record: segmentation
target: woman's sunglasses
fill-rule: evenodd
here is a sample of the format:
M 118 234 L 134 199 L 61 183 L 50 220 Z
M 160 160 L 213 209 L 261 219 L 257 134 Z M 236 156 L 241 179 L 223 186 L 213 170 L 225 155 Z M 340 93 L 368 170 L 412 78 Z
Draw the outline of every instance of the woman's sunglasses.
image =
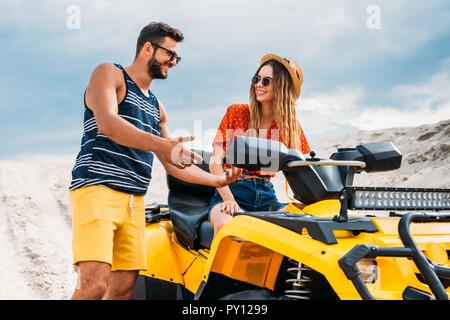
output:
M 252 84 L 255 85 L 261 81 L 261 83 L 263 86 L 267 86 L 272 82 L 272 78 L 270 77 L 262 77 L 258 75 L 255 75 L 252 79 Z
M 177 53 L 171 50 L 165 48 L 157 44 L 149 42 L 153 45 L 152 46 L 165 50 L 169 55 L 169 59 L 171 62 L 176 61 L 176 65 L 177 64 L 181 61 L 181 57 L 177 55 Z

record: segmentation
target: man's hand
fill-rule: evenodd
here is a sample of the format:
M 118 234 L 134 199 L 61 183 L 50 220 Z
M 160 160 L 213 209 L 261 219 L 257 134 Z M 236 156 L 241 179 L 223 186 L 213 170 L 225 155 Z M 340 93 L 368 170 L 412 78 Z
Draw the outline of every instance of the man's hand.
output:
M 181 137 L 165 139 L 164 138 L 163 145 L 158 151 L 155 151 L 160 159 L 162 161 L 166 162 L 175 166 L 180 169 L 183 169 L 203 160 L 201 156 L 183 146 L 182 143 L 191 141 L 195 139 L 195 137 L 192 136 L 188 137 Z
M 237 202 L 233 199 L 234 200 L 226 200 L 220 204 L 220 208 L 222 213 L 228 214 L 232 216 L 236 212 L 242 212 L 242 210 L 239 206 Z
M 217 183 L 216 188 L 220 188 L 226 186 L 235 181 L 238 180 L 242 177 L 242 169 L 234 167 L 229 168 L 231 169 L 226 169 L 224 173 L 225 174 L 219 175 L 217 177 Z

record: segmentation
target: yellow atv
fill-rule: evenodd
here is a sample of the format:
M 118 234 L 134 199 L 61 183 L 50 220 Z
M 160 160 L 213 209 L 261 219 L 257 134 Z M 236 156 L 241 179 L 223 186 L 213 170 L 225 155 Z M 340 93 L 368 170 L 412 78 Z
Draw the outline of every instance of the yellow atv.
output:
M 211 187 L 187 183 L 167 175 L 169 191 L 167 205 L 148 206 L 146 213 L 146 250 L 148 270 L 139 274 L 134 299 L 352 299 L 447 299 L 450 291 L 450 189 L 359 187 L 353 186 L 354 174 L 362 171 L 373 172 L 394 170 L 400 167 L 402 155 L 388 140 L 359 145 L 355 148 L 340 149 L 328 159 L 306 158 L 300 153 L 274 141 L 250 137 L 236 137 L 223 161 L 248 170 L 282 171 L 298 202 L 288 203 L 286 211 L 240 212 L 213 238 L 213 229 L 207 217 L 209 201 L 215 190 Z M 197 165 L 208 171 L 209 153 L 203 152 L 204 163 Z

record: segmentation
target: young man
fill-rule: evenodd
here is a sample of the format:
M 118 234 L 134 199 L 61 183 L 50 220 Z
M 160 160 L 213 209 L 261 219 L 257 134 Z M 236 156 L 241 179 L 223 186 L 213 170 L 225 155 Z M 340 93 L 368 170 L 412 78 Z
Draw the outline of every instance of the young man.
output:
M 212 175 L 191 164 L 196 160 L 201 160 L 200 156 L 182 146 L 181 142 L 192 141 L 194 137 L 170 138 L 167 117 L 164 107 L 149 89 L 153 79 L 167 79 L 169 70 L 179 62 L 178 45 L 183 39 L 182 33 L 166 24 L 153 22 L 143 28 L 137 40 L 136 57 L 132 64 L 125 68 L 117 64 L 103 63 L 96 67 L 91 76 L 85 95 L 84 127 L 80 150 L 73 169 L 70 190 L 73 230 L 73 263 L 79 274 L 79 283 L 72 299 L 132 299 L 138 271 L 146 269 L 144 241 L 145 220 L 144 199 L 151 176 L 153 153 L 157 155 L 168 173 L 185 181 L 219 187 L 226 185 L 239 178 L 241 171 L 235 168 L 220 176 Z

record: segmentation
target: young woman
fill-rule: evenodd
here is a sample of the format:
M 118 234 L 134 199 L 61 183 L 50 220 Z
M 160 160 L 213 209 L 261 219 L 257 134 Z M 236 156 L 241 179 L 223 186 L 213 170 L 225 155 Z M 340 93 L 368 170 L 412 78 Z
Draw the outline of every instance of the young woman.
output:
M 295 103 L 299 97 L 303 80 L 303 75 L 300 67 L 293 59 L 280 57 L 273 54 L 268 54 L 262 57 L 259 67 L 252 79 L 250 90 L 250 104 L 236 104 L 229 107 L 221 122 L 213 143 L 213 152 L 210 163 L 210 172 L 216 174 L 222 174 L 224 169 L 219 159 L 225 155 L 225 150 L 237 135 L 251 135 L 283 142 L 289 149 L 297 149 L 305 154 L 310 152 L 310 148 L 296 116 Z M 283 205 L 278 202 L 273 186 L 270 180 L 276 173 L 258 171 L 250 172 L 244 170 L 242 179 L 233 183 L 228 186 L 217 189 L 210 203 L 210 220 L 214 228 L 215 236 L 222 226 L 232 219 L 234 212 L 245 211 L 257 211 L 280 210 Z

